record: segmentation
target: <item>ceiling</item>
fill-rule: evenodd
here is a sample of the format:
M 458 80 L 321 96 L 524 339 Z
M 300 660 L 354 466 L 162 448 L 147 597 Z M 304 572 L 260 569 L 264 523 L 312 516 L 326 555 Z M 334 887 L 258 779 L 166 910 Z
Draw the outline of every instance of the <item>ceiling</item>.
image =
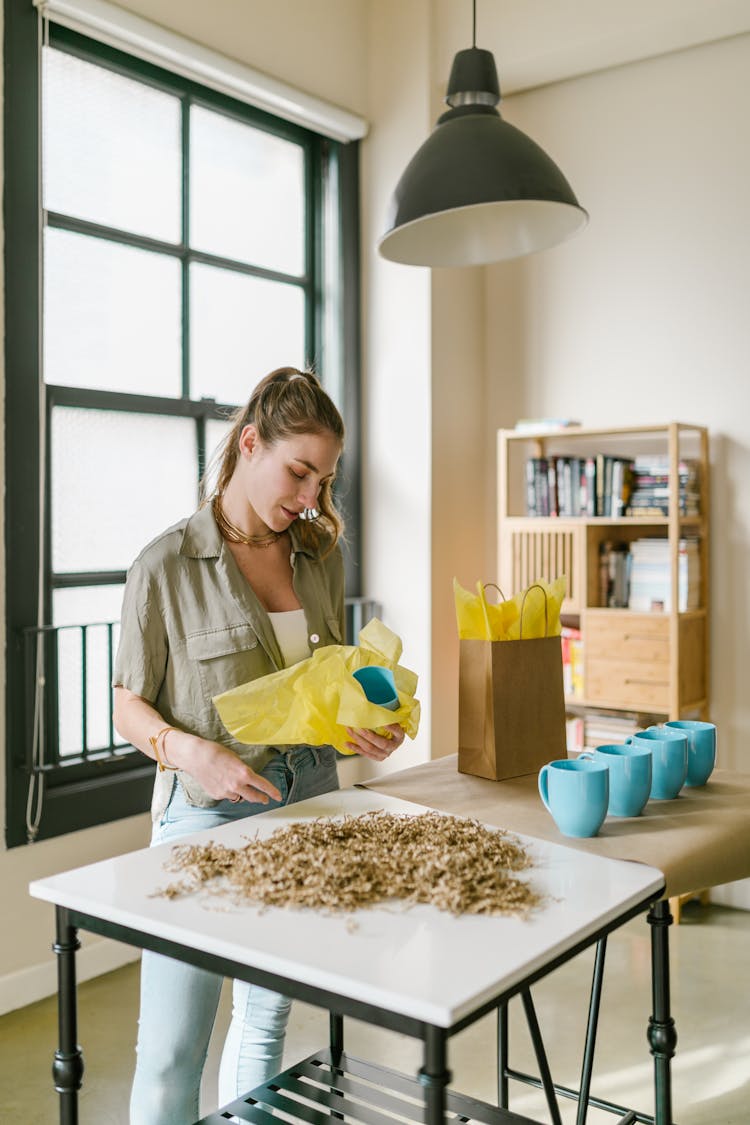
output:
M 476 0 L 477 20 L 477 45 L 494 51 L 504 95 L 588 73 L 695 46 L 750 31 L 750 0 L 630 0 L 624 5 L 621 0 Z M 471 0 L 436 0 L 441 26 L 438 72 L 447 77 L 454 52 L 471 44 Z

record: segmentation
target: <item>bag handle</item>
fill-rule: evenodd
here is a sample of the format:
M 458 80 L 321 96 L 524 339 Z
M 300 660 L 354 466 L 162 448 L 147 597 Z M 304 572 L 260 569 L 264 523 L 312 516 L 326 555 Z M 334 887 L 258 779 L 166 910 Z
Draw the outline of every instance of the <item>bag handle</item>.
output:
M 486 582 L 488 583 L 483 583 L 483 587 L 485 590 L 490 587 L 491 587 L 497 590 L 503 602 L 507 600 L 501 588 L 496 583 L 492 582 Z
M 523 621 L 523 616 L 526 599 L 530 591 L 535 588 L 539 589 L 542 593 L 544 598 L 545 622 L 545 639 L 548 635 L 548 599 L 545 589 L 538 583 L 533 583 L 526 589 L 521 605 L 519 628 L 519 640 L 523 639 L 522 631 Z

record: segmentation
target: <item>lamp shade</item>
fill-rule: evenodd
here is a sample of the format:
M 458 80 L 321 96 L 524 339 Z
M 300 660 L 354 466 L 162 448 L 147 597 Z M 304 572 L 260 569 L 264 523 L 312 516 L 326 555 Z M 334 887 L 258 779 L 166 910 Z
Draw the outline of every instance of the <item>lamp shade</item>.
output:
M 453 107 L 441 116 L 434 130 L 406 167 L 392 198 L 387 231 L 378 245 L 381 256 L 399 263 L 429 266 L 473 266 L 520 256 L 550 247 L 573 235 L 589 218 L 560 169 L 531 138 L 502 119 L 494 105 L 500 98 L 492 53 L 474 48 L 457 54 L 446 99 Z

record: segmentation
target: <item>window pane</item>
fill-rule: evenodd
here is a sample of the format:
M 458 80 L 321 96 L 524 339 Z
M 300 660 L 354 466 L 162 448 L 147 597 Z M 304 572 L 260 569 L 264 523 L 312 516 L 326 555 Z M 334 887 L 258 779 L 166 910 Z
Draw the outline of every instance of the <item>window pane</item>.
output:
M 44 203 L 45 209 L 175 243 L 181 240 L 181 132 L 180 99 L 55 49 L 44 49 L 43 94 L 44 148 Z
M 110 723 L 111 705 L 109 630 L 103 623 L 119 622 L 123 590 L 123 585 L 80 587 L 53 591 L 53 624 L 57 626 L 92 625 L 86 632 L 86 743 L 90 750 L 109 747 L 111 737 Z M 58 682 L 59 750 L 61 757 L 79 756 L 83 748 L 83 631 L 78 628 L 62 628 L 58 633 Z M 119 636 L 119 623 L 112 628 L 112 659 L 116 650 Z M 126 745 L 123 739 L 115 735 L 113 745 Z
M 181 267 L 177 260 L 151 252 L 48 227 L 45 233 L 44 365 L 46 383 L 174 397 L 181 396 Z
M 52 566 L 54 573 L 125 570 L 150 539 L 184 516 L 190 515 L 197 505 L 197 449 L 195 421 L 188 419 L 56 406 L 52 420 Z
M 341 234 L 338 215 L 340 192 L 338 160 L 333 156 L 326 164 L 323 186 L 323 231 L 322 280 L 324 296 L 322 308 L 322 346 L 324 367 L 317 372 L 322 375 L 325 389 L 341 411 L 344 407 L 343 282 Z
M 190 113 L 190 242 L 193 247 L 228 258 L 299 276 L 304 273 L 305 259 L 304 150 L 298 145 L 199 106 L 192 106 Z
M 208 397 L 222 403 L 239 404 L 247 401 L 253 388 L 266 373 L 280 366 L 303 366 L 305 358 L 305 292 L 298 286 L 272 282 L 201 264 L 192 264 L 190 271 L 191 364 L 192 398 Z
M 205 494 L 210 495 L 214 490 L 219 468 L 218 457 L 223 450 L 221 448 L 223 440 L 231 427 L 230 419 L 222 420 L 210 419 L 206 421 L 205 434 L 206 470 L 204 475 L 205 479 Z

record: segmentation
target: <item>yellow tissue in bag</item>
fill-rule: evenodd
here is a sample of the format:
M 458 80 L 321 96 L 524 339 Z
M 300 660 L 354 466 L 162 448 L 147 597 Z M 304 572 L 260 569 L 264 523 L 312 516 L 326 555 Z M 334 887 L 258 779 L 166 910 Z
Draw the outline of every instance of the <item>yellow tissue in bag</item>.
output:
M 548 584 L 542 578 L 509 599 L 496 604 L 487 601 L 485 586 L 481 581 L 477 581 L 477 594 L 472 594 L 461 586 L 454 577 L 453 585 L 459 639 L 496 641 L 540 638 L 560 635 L 560 610 L 566 587 L 566 577 L 562 576 Z
M 316 650 L 311 657 L 287 668 L 256 679 L 214 697 L 213 702 L 226 729 L 241 743 L 252 745 L 332 745 L 343 754 L 352 755 L 346 744 L 349 739 L 345 726 L 382 731 L 388 724 L 399 723 L 410 738 L 414 738 L 419 727 L 420 705 L 415 696 L 418 679 L 416 674 L 398 664 L 402 651 L 401 639 L 375 617 L 359 633 L 360 646 L 329 645 Z M 391 710 L 368 701 L 361 686 L 352 676 L 353 671 L 368 665 L 388 667 L 393 673 L 399 700 L 398 709 Z

